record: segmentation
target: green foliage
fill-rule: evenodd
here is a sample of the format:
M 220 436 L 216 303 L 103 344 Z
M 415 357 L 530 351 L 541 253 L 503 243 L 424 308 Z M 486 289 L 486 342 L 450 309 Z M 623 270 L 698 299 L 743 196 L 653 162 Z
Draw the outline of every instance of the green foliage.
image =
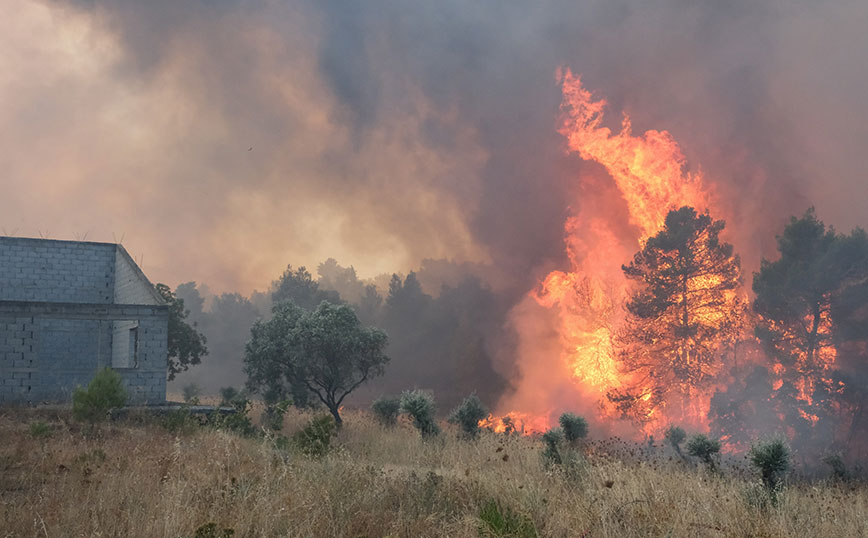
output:
M 232 386 L 223 387 L 218 390 L 221 396 L 221 401 L 219 405 L 222 407 L 234 406 L 233 402 L 236 398 L 240 396 L 240 392 Z
M 186 384 L 182 389 L 182 395 L 184 402 L 190 405 L 198 405 L 200 402 L 199 397 L 201 393 L 200 387 L 194 383 Z
M 194 416 L 188 407 L 184 407 L 166 413 L 159 419 L 159 424 L 171 433 L 188 435 L 201 426 L 201 421 Z
M 752 466 L 760 472 L 763 485 L 770 491 L 777 491 L 780 487 L 784 477 L 791 467 L 791 457 L 789 448 L 783 439 L 778 438 L 759 442 L 753 445 L 749 452 L 749 458 Z
M 314 280 L 310 272 L 303 266 L 293 271 L 292 265 L 288 265 L 286 270 L 272 285 L 272 299 L 275 304 L 286 301 L 290 301 L 305 310 L 314 310 L 321 302 L 326 301 L 334 304 L 341 302 L 339 294 L 332 290 L 321 290 L 318 282 Z
M 492 498 L 480 508 L 479 516 L 480 522 L 479 535 L 483 537 L 537 538 L 539 534 L 531 518 L 513 510 L 509 507 L 503 507 Z
M 568 442 L 573 443 L 586 437 L 588 433 L 588 423 L 584 418 L 572 413 L 566 412 L 559 417 L 559 423 L 566 439 Z
M 266 405 L 261 417 L 261 422 L 264 427 L 272 431 L 281 431 L 283 428 L 284 417 L 289 407 L 292 403 L 290 399 L 282 400 L 284 401 Z
M 464 435 L 470 438 L 475 438 L 479 432 L 479 422 L 488 416 L 488 411 L 474 392 L 470 395 L 452 411 L 448 420 L 451 423 L 459 425 Z
M 711 438 L 704 434 L 696 434 L 689 439 L 686 446 L 688 454 L 701 460 L 710 469 L 716 469 L 715 459 L 721 451 L 721 442 L 717 439 Z
M 382 396 L 373 401 L 371 407 L 372 411 L 379 422 L 384 426 L 391 427 L 397 423 L 397 418 L 401 408 L 401 398 L 392 396 Z
M 190 312 L 185 308 L 183 299 L 178 298 L 166 284 L 156 284 L 156 290 L 168 306 L 168 380 L 173 380 L 178 373 L 188 370 L 190 366 L 200 364 L 202 358 L 208 354 L 205 336 L 197 331 L 195 324 L 189 324 L 185 321 Z
M 250 407 L 250 401 L 242 398 L 236 398 L 233 403 L 234 412 L 230 413 L 215 413 L 212 419 L 212 423 L 216 428 L 232 432 L 244 437 L 253 437 L 257 431 L 249 415 Z
M 435 420 L 435 414 L 436 408 L 433 396 L 426 392 L 421 390 L 415 390 L 411 391 L 406 391 L 402 394 L 400 404 L 402 412 L 408 414 L 413 420 L 414 426 L 419 430 L 423 437 L 428 438 L 438 435 L 440 433 L 440 429 Z
M 839 481 L 845 482 L 850 480 L 852 478 L 852 474 L 847 467 L 841 455 L 839 454 L 830 454 L 823 457 L 822 461 L 830 467 L 833 478 Z
M 209 522 L 198 527 L 195 531 L 193 538 L 231 538 L 236 534 L 233 528 L 224 528 L 220 529 L 217 524 L 213 522 Z
M 251 338 L 246 347 L 245 367 L 248 377 L 248 388 L 261 392 L 271 399 L 291 393 L 295 402 L 295 394 L 313 394 L 329 409 L 338 427 L 343 423 L 339 411 L 345 397 L 369 379 L 382 374 L 389 359 L 383 352 L 388 340 L 385 333 L 377 329 L 363 327 L 352 308 L 346 305 L 336 305 L 323 301 L 314 311 L 308 312 L 290 302 L 280 303 L 274 307 L 272 320 L 255 322 L 251 330 Z
M 39 439 L 41 437 L 50 437 L 53 430 L 52 429 L 50 424 L 41 420 L 37 420 L 36 422 L 30 422 L 30 436 L 35 439 Z
M 336 430 L 336 424 L 331 416 L 325 415 L 313 419 L 305 428 L 293 434 L 293 443 L 299 451 L 306 455 L 314 457 L 320 457 L 325 455 L 329 451 L 331 439 Z
M 545 445 L 545 448 L 543 452 L 543 460 L 547 465 L 556 464 L 561 464 L 563 460 L 560 451 L 559 446 L 565 438 L 563 430 L 560 428 L 555 428 L 549 430 L 543 434 L 542 439 Z
M 668 427 L 664 434 L 664 439 L 671 445 L 678 455 L 683 457 L 680 444 L 681 445 L 686 438 L 686 433 L 684 429 L 673 424 Z
M 76 388 L 73 394 L 73 415 L 78 420 L 94 423 L 106 419 L 111 410 L 121 408 L 126 404 L 127 396 L 120 374 L 107 367 L 97 372 L 86 389 L 80 387 Z

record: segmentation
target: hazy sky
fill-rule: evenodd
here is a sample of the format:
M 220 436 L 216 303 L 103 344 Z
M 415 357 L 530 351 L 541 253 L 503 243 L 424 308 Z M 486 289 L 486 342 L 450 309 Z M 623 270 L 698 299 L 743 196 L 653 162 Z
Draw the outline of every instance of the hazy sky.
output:
M 768 252 L 784 218 L 814 204 L 821 219 L 843 229 L 868 225 L 868 31 L 868 3 L 861 1 L 803 2 L 571 1 L 534 2 L 278 1 L 0 1 L 0 233 L 123 242 L 153 280 L 174 284 L 189 280 L 205 281 L 214 291 L 263 289 L 288 263 L 312 266 L 330 256 L 355 267 L 361 276 L 415 268 L 425 257 L 491 263 L 495 277 L 520 289 L 563 262 L 562 225 L 569 206 L 582 203 L 582 190 L 594 186 L 579 179 L 596 171 L 568 154 L 556 128 L 560 96 L 554 72 L 563 65 L 582 75 L 586 85 L 632 116 L 635 130 L 669 129 L 694 167 L 700 165 L 734 215 L 746 264 Z

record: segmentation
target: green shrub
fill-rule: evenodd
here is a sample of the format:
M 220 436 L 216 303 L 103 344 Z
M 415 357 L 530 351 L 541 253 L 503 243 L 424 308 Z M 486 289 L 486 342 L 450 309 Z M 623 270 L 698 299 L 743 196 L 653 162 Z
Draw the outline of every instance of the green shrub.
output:
M 196 429 L 202 425 L 200 420 L 194 416 L 188 407 L 184 406 L 182 408 L 165 413 L 159 420 L 159 424 L 171 433 L 189 435 Z
M 458 425 L 465 436 L 469 438 L 475 438 L 478 434 L 480 429 L 479 422 L 488 416 L 488 411 L 476 395 L 477 394 L 473 393 L 463 400 L 451 413 L 449 418 L 449 422 Z
M 334 419 L 328 415 L 324 415 L 314 419 L 304 428 L 293 435 L 293 443 L 299 451 L 308 456 L 319 457 L 323 456 L 329 451 L 331 439 L 336 430 L 336 425 Z
M 219 529 L 217 524 L 213 522 L 209 522 L 198 527 L 194 533 L 193 538 L 231 538 L 236 534 L 233 528 L 227 528 Z
M 542 439 L 545 445 L 545 448 L 543 452 L 543 461 L 548 465 L 562 463 L 562 459 L 559 445 L 563 442 L 564 438 L 563 430 L 559 428 L 549 430 L 543 434 Z
M 31 437 L 36 438 L 41 438 L 48 437 L 52 434 L 53 430 L 50 425 L 43 421 L 36 421 L 31 423 L 29 427 Z
M 762 482 L 767 490 L 775 492 L 779 490 L 782 480 L 791 467 L 791 459 L 789 447 L 783 439 L 777 438 L 759 442 L 753 445 L 749 452 L 749 458 L 752 466 L 760 472 Z
M 112 369 L 107 367 L 97 372 L 86 389 L 80 387 L 76 388 L 73 394 L 73 415 L 78 420 L 94 423 L 106 419 L 111 410 L 123 407 L 127 400 L 127 395 L 120 375 Z
M 389 427 L 396 425 L 399 412 L 401 408 L 401 402 L 400 398 L 392 396 L 382 396 L 373 401 L 371 407 L 372 411 L 379 422 L 383 425 Z
M 586 437 L 588 433 L 588 422 L 582 417 L 568 412 L 562 414 L 559 419 L 559 423 L 566 439 L 568 442 L 573 443 Z
M 198 405 L 200 402 L 199 398 L 201 391 L 200 387 L 194 383 L 186 384 L 182 389 L 182 395 L 184 402 L 190 405 Z
M 281 431 L 283 428 L 283 423 L 285 415 L 292 401 L 288 399 L 274 404 L 268 404 L 263 411 L 260 419 L 263 426 L 267 429 L 273 431 Z
M 419 430 L 423 437 L 429 438 L 440 434 L 440 429 L 435 420 L 435 413 L 436 409 L 433 397 L 428 393 L 421 390 L 404 391 L 401 397 L 401 411 L 409 415 L 413 420 L 414 426 Z
M 256 428 L 249 416 L 250 404 L 249 400 L 241 398 L 236 398 L 233 403 L 235 410 L 233 413 L 222 414 L 218 412 L 213 416 L 212 423 L 216 428 L 233 432 L 244 437 L 253 437 L 256 433 Z
M 664 439 L 671 445 L 678 455 L 683 457 L 680 445 L 683 443 L 686 438 L 686 431 L 680 427 L 671 424 L 664 433 Z
M 480 508 L 479 517 L 480 521 L 479 530 L 480 536 L 487 537 L 534 538 L 540 536 L 533 522 L 528 516 L 514 511 L 508 507 L 503 507 L 493 499 L 488 501 Z
M 234 401 L 242 394 L 238 390 L 233 387 L 229 386 L 218 389 L 221 396 L 221 401 L 219 405 L 222 407 L 229 407 L 234 405 Z
M 714 470 L 716 467 L 715 459 L 719 453 L 722 445 L 718 439 L 711 438 L 704 434 L 696 434 L 689 439 L 686 446 L 688 454 L 701 460 L 710 470 Z
M 839 481 L 848 481 L 852 478 L 852 474 L 848 469 L 841 455 L 836 453 L 825 456 L 821 461 L 830 467 L 833 478 Z

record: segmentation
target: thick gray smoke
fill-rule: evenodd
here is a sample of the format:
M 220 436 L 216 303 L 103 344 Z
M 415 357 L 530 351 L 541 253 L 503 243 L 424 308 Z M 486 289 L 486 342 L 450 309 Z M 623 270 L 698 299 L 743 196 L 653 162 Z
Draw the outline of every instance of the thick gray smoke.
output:
M 634 131 L 670 130 L 694 168 L 700 165 L 729 211 L 747 276 L 774 247 L 774 237 L 788 216 L 815 204 L 819 217 L 841 229 L 868 225 L 864 149 L 868 143 L 868 64 L 861 59 L 868 47 L 868 5 L 864 2 L 686 2 L 681 0 L 508 2 L 300 1 L 0 1 L 5 16 L 0 22 L 0 182 L 0 223 L 9 234 L 109 240 L 123 238 L 155 282 L 206 282 L 216 293 L 265 289 L 288 263 L 313 267 L 330 257 L 355 268 L 361 278 L 427 267 L 420 275 L 423 286 L 457 285 L 454 267 L 465 267 L 492 287 L 507 310 L 552 269 L 564 267 L 563 223 L 569 208 L 579 207 L 595 184 L 578 180 L 605 173 L 567 153 L 556 128 L 560 94 L 554 74 L 561 65 L 583 75 L 584 84 L 632 116 Z
M 576 157 L 567 157 L 554 127 L 560 97 L 553 72 L 563 64 L 584 75 L 585 84 L 632 114 L 635 130 L 668 129 L 681 144 L 693 166 L 701 165 L 740 218 L 766 230 L 759 243 L 765 252 L 784 217 L 813 203 L 825 219 L 843 229 L 867 224 L 860 204 L 868 195 L 868 183 L 860 179 L 868 127 L 855 119 L 865 115 L 868 66 L 857 59 L 867 47 L 868 8 L 861 2 L 689 3 L 678 1 L 632 2 L 364 2 L 16 2 L 4 1 L 2 106 L 3 179 L 16 187 L 2 200 L 3 228 L 24 235 L 123 237 L 155 279 L 177 283 L 194 278 L 222 291 L 261 289 L 288 261 L 311 266 L 331 256 L 355 266 L 362 276 L 415 268 L 426 257 L 492 263 L 491 278 L 518 293 L 563 259 L 560 239 L 565 206 L 582 204 Z M 746 262 L 756 262 L 760 248 L 744 244 Z

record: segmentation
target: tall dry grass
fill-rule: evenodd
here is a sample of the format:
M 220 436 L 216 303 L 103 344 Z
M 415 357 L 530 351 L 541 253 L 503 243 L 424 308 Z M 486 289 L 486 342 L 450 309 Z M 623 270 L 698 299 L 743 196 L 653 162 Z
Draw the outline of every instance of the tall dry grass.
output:
M 365 413 L 349 412 L 330 454 L 319 460 L 278 449 L 269 440 L 240 438 L 231 433 L 203 428 L 176 436 L 157 424 L 111 423 L 94 432 L 70 422 L 63 413 L 41 414 L 30 411 L 0 411 L 0 537 L 46 536 L 191 537 L 205 523 L 235 530 L 235 536 L 364 537 L 480 536 L 480 508 L 492 500 L 530 519 L 541 536 L 630 537 L 635 536 L 868 537 L 868 494 L 864 488 L 822 482 L 788 486 L 776 507 L 760 509 L 745 501 L 751 486 L 742 471 L 713 475 L 679 461 L 671 461 L 662 448 L 648 453 L 628 444 L 611 441 L 587 446 L 587 465 L 577 464 L 570 473 L 545 468 L 541 461 L 542 442 L 529 438 L 485 434 L 475 441 L 460 440 L 449 428 L 441 438 L 424 442 L 408 423 L 386 430 Z M 284 421 L 286 434 L 300 429 L 312 416 L 292 410 Z M 41 419 L 51 425 L 51 435 L 33 436 L 29 425 Z

